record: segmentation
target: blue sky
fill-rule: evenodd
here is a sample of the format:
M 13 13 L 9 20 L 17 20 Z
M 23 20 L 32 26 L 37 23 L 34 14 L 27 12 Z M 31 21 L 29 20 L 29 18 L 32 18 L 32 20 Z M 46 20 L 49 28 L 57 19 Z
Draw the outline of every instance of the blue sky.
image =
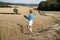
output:
M 46 1 L 44 0 L 0 0 L 1 1 L 6 2 L 17 3 L 22 3 L 33 4 L 37 4 L 41 2 L 42 1 Z

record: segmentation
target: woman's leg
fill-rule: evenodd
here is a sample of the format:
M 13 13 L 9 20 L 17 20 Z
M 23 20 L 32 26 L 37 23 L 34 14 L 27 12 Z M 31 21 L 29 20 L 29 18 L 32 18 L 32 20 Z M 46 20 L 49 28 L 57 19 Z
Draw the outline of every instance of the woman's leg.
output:
M 27 27 L 30 32 L 32 33 L 32 22 L 34 21 L 30 20 L 28 23 Z
M 27 28 L 32 34 L 32 27 L 31 26 L 27 26 Z
M 29 30 L 32 34 L 32 28 L 33 27 L 29 26 Z

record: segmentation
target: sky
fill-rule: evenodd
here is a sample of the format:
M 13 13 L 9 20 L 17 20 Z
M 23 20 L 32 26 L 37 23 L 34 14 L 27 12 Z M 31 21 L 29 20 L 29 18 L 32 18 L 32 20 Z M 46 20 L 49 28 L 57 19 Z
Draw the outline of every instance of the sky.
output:
M 0 1 L 5 2 L 17 3 L 21 3 L 32 4 L 37 4 L 41 2 L 42 1 L 46 1 L 44 0 L 0 0 Z

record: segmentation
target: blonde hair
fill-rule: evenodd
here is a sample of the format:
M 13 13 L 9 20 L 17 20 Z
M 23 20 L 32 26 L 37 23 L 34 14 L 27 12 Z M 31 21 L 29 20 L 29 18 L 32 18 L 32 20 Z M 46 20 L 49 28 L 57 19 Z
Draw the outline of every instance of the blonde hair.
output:
M 30 8 L 29 13 L 33 13 L 33 12 Z

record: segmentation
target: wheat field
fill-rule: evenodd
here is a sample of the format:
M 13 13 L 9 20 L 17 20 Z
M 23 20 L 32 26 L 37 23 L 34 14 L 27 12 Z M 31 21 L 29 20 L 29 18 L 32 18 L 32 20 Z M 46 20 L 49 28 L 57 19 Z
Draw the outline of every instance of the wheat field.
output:
M 29 10 L 34 8 L 35 7 L 31 7 L 25 6 L 26 7 L 22 6 L 20 6 L 16 9 L 18 9 L 18 13 L 21 13 L 19 14 L 0 14 L 0 40 L 27 40 L 29 36 L 30 35 L 26 35 L 23 33 L 28 33 L 30 31 L 27 30 L 27 26 L 28 20 L 24 18 L 24 15 L 28 15 L 29 14 Z M 33 10 L 34 16 L 33 24 L 32 29 L 33 27 L 33 32 L 36 33 L 43 28 L 46 28 L 44 27 L 49 26 L 55 24 L 55 21 L 57 21 L 50 16 L 48 16 L 40 15 L 37 10 Z M 3 13 L 14 13 L 13 10 L 15 8 L 0 8 L 0 12 Z M 49 13 L 51 12 L 47 12 L 45 13 Z M 43 11 L 42 13 L 44 13 Z

